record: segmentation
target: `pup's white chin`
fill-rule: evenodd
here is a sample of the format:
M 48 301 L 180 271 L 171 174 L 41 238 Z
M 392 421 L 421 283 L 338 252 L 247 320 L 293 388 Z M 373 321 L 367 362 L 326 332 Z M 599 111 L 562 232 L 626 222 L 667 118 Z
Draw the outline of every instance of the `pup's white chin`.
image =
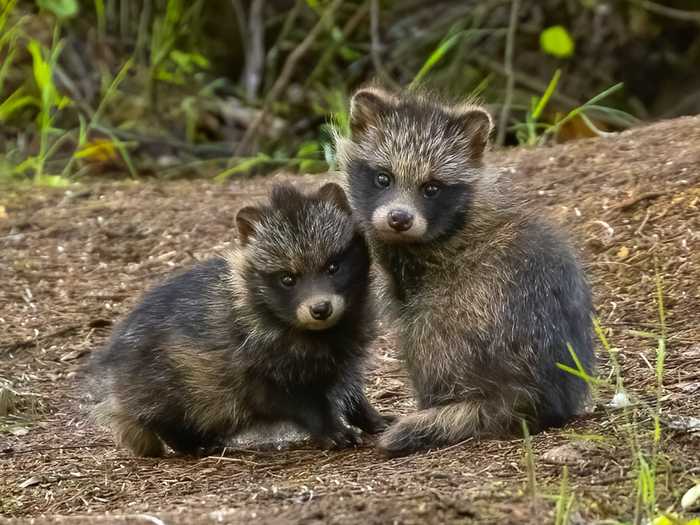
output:
M 316 320 L 312 321 L 298 322 L 297 325 L 300 329 L 315 331 L 322 331 L 332 327 L 337 323 L 338 319 L 334 317 L 324 320 L 320 321 Z
M 375 238 L 383 242 L 392 243 L 414 243 L 421 242 L 423 236 L 422 234 L 416 235 L 410 230 L 405 232 L 397 232 L 393 230 L 381 230 L 375 229 L 374 234 Z

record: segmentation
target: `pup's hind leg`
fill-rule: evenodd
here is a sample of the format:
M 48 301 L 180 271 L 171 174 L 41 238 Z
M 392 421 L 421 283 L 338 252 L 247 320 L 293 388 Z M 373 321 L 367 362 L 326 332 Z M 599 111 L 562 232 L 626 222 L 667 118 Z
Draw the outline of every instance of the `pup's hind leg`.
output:
M 156 433 L 148 429 L 134 417 L 125 412 L 113 398 L 109 398 L 95 407 L 93 414 L 97 423 L 110 429 L 117 445 L 127 448 L 136 456 L 147 457 L 161 457 L 164 453 L 164 448 L 162 442 Z

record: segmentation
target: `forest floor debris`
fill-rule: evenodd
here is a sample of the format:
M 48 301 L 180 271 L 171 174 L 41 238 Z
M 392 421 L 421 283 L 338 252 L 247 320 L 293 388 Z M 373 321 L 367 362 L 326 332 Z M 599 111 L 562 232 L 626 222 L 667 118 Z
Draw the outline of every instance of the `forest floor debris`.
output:
M 370 445 L 357 450 L 323 451 L 304 446 L 281 450 L 230 450 L 224 458 L 140 459 L 114 447 L 107 434 L 86 422 L 78 376 L 91 351 L 106 340 L 113 323 L 135 303 L 142 291 L 171 271 L 224 249 L 233 238 L 235 209 L 260 197 L 280 178 L 313 188 L 331 176 L 279 176 L 217 183 L 199 180 L 93 181 L 71 190 L 9 186 L 0 190 L 0 335 L 0 379 L 12 392 L 15 417 L 0 419 L 0 515 L 11 523 L 172 523 L 434 523 L 456 522 L 513 523 L 554 521 L 563 471 L 566 467 L 571 519 L 588 523 L 610 518 L 632 520 L 638 505 L 636 460 L 630 448 L 623 411 L 606 407 L 613 397 L 602 391 L 593 411 L 563 428 L 532 436 L 537 499 L 530 498 L 523 440 L 475 441 L 404 458 L 383 459 Z M 584 140 L 553 147 L 492 152 L 489 161 L 512 170 L 515 185 L 536 207 L 570 229 L 575 243 L 582 248 L 593 285 L 600 321 L 614 348 L 640 433 L 649 433 L 652 419 L 644 407 L 658 399 L 663 423 L 654 498 L 659 509 L 680 512 L 681 498 L 700 478 L 700 440 L 697 433 L 673 423 L 697 417 L 700 355 L 700 117 L 663 122 L 603 139 Z M 389 337 L 378 339 L 369 384 L 370 397 L 383 411 L 405 413 L 412 409 L 410 391 Z M 639 334 L 659 331 L 656 274 L 662 278 L 667 330 L 665 369 L 660 397 L 656 396 L 655 343 Z M 612 369 L 604 351 L 600 349 L 600 376 L 607 379 Z

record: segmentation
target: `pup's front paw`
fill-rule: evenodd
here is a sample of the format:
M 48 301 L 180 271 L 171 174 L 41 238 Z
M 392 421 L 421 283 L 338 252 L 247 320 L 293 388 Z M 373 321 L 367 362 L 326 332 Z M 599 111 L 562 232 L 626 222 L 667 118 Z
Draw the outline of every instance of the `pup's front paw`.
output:
M 360 445 L 362 442 L 361 435 L 358 429 L 351 427 L 346 427 L 344 426 L 323 439 L 322 445 L 326 448 L 333 449 L 338 449 L 354 447 Z
M 397 416 L 393 415 L 387 415 L 376 413 L 367 422 L 365 426 L 362 430 L 368 434 L 378 434 L 386 430 L 390 425 L 396 421 Z

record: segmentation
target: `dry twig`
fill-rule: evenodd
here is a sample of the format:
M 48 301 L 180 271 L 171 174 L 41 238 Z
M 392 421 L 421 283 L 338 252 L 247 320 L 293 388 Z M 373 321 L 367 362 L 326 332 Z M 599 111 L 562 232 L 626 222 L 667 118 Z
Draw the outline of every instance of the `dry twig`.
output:
M 243 82 L 248 100 L 256 99 L 262 79 L 263 71 L 265 64 L 265 28 L 264 19 L 265 0 L 253 0 L 250 8 L 248 25 L 249 33 L 249 40 L 245 55 L 245 65 Z
M 311 47 L 327 24 L 328 20 L 332 18 L 335 13 L 343 2 L 343 0 L 334 0 L 330 6 L 326 9 L 316 24 L 300 44 L 291 52 L 286 61 L 280 74 L 267 95 L 261 111 L 251 123 L 237 147 L 234 155 L 238 157 L 244 156 L 249 153 L 251 146 L 255 141 L 259 128 L 265 120 L 271 103 L 282 95 L 282 93 L 289 83 L 299 61 Z
M 641 193 L 637 195 L 619 203 L 611 207 L 612 210 L 619 210 L 624 211 L 629 209 L 633 207 L 640 202 L 647 200 L 656 198 L 667 194 L 669 192 L 663 191 L 652 191 L 648 192 Z
M 687 11 L 666 6 L 647 0 L 627 0 L 645 9 L 650 12 L 669 18 L 685 21 L 700 23 L 700 11 Z
M 379 0 L 370 0 L 370 21 L 371 47 L 370 51 L 373 65 L 377 74 L 383 82 L 394 88 L 398 87 L 384 67 L 381 58 L 382 45 L 380 35 L 380 11 Z
M 497 139 L 497 143 L 500 147 L 504 144 L 508 121 L 512 102 L 515 79 L 513 69 L 513 59 L 515 35 L 517 27 L 518 15 L 520 0 L 512 0 L 510 15 L 509 25 L 506 42 L 506 47 L 504 61 L 504 68 L 506 76 L 506 91 L 503 105 L 501 111 Z

